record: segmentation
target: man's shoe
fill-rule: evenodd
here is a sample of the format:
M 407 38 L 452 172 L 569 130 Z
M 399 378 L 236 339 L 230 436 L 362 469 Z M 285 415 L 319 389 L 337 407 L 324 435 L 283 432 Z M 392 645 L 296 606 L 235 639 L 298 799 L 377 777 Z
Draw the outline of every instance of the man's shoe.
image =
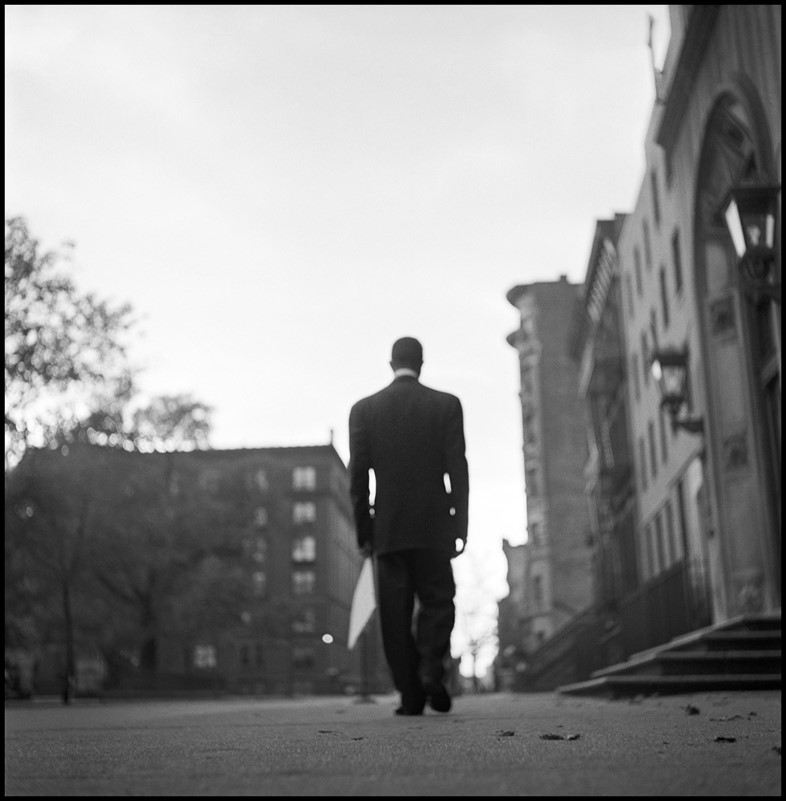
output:
M 451 697 L 442 682 L 434 681 L 424 683 L 424 687 L 428 700 L 429 706 L 435 711 L 445 713 L 451 710 L 452 702 Z
M 423 715 L 423 709 L 426 705 L 426 695 L 424 692 L 419 680 L 416 680 L 411 688 L 408 692 L 402 692 L 399 699 L 400 703 L 396 713 L 398 715 Z
M 412 693 L 402 693 L 400 697 L 400 705 L 395 711 L 395 715 L 400 715 L 413 716 L 422 715 L 426 702 L 426 695 L 418 682 L 417 688 Z

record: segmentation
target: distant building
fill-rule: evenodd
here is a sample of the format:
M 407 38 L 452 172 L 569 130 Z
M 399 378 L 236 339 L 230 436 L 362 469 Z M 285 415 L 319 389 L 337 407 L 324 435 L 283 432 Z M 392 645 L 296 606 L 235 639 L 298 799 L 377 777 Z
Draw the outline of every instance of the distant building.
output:
M 241 625 L 230 632 L 205 632 L 203 638 L 184 649 L 173 644 L 167 651 L 167 662 L 174 670 L 197 671 L 201 665 L 213 665 L 225 675 L 228 688 L 248 693 L 299 694 L 340 692 L 349 684 L 359 689 L 362 682 L 362 639 L 351 653 L 346 648 L 351 600 L 360 566 L 349 499 L 346 468 L 332 445 L 192 452 L 177 455 L 179 459 L 199 460 L 206 482 L 219 485 L 228 473 L 237 476 L 241 467 L 249 487 L 245 549 L 249 577 L 257 602 L 241 612 Z M 377 647 L 366 654 L 376 670 L 383 669 Z M 367 634 L 377 646 L 375 620 Z
M 564 275 L 559 281 L 535 283 L 513 287 L 507 294 L 508 301 L 519 310 L 521 322 L 519 328 L 507 337 L 507 342 L 519 352 L 526 504 L 528 537 L 524 548 L 521 621 L 521 647 L 525 653 L 531 653 L 551 637 L 563 626 L 592 603 L 593 595 L 589 525 L 584 487 L 583 468 L 587 449 L 584 425 L 584 409 L 577 392 L 578 366 L 569 356 L 568 337 L 580 294 L 580 287 L 569 283 Z
M 191 614 L 188 627 L 173 630 L 172 621 L 189 617 L 187 588 L 166 599 L 170 622 L 156 641 L 156 670 L 161 680 L 149 686 L 171 689 L 213 686 L 230 692 L 266 695 L 385 691 L 390 687 L 375 618 L 353 651 L 347 651 L 350 606 L 361 563 L 354 532 L 345 465 L 332 445 L 142 453 L 77 444 L 58 451 L 31 451 L 19 467 L 34 477 L 45 469 L 51 482 L 59 470 L 74 479 L 98 467 L 110 486 L 127 487 L 126 494 L 149 492 L 149 509 L 157 518 L 159 509 L 168 520 L 150 522 L 164 536 L 182 526 L 203 530 L 210 544 L 202 558 L 207 570 L 212 559 L 229 559 L 240 568 L 232 587 L 216 587 L 216 603 L 226 605 L 237 596 L 237 609 L 229 609 L 219 625 L 206 614 L 203 624 Z M 140 686 L 126 670 L 117 680 L 119 688 Z M 77 649 L 94 657 L 97 649 L 82 636 Z M 129 666 L 140 663 L 140 654 L 128 652 Z M 85 487 L 100 503 L 101 488 Z M 138 547 L 149 547 L 143 537 Z
M 579 365 L 578 394 L 585 408 L 586 436 L 589 446 L 584 472 L 589 518 L 595 582 L 595 601 L 600 615 L 604 616 L 610 628 L 615 626 L 620 602 L 640 586 L 640 573 L 636 526 L 637 517 L 634 455 L 631 438 L 628 386 L 630 380 L 638 388 L 640 380 L 638 368 L 631 374 L 626 368 L 626 347 L 617 243 L 626 215 L 616 215 L 614 219 L 597 221 L 580 306 L 575 318 L 570 340 L 570 350 Z

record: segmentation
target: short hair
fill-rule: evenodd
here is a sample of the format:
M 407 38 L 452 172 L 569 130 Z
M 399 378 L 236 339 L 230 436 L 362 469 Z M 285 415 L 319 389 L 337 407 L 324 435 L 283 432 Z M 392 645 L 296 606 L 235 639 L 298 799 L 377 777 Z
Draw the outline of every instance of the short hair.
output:
M 423 360 L 423 352 L 421 343 L 416 339 L 412 337 L 402 337 L 393 344 L 391 355 L 391 361 L 397 366 L 404 366 L 418 369 L 422 366 Z

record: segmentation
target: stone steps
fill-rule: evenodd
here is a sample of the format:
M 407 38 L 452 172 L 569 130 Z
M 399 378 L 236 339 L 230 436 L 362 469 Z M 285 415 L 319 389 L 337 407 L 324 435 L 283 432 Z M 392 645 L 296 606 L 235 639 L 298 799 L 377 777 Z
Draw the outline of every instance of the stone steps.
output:
M 730 621 L 683 635 L 665 644 L 633 655 L 624 662 L 595 671 L 588 680 L 558 687 L 556 692 L 575 695 L 604 695 L 615 697 L 645 694 L 673 694 L 702 691 L 781 689 L 781 614 L 741 616 Z

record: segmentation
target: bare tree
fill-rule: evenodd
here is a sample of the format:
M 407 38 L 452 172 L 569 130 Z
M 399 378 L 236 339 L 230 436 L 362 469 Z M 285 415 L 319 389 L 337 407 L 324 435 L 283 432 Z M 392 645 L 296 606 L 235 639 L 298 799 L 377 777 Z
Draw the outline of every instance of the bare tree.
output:
M 497 599 L 493 581 L 494 572 L 486 554 L 473 552 L 470 542 L 470 550 L 455 563 L 457 574 L 457 590 L 456 599 L 457 623 L 453 641 L 463 655 L 467 655 L 471 659 L 473 688 L 476 692 L 479 688 L 478 662 L 481 655 L 489 652 L 497 641 Z
M 75 642 L 80 608 L 85 610 L 86 566 L 85 558 L 95 507 L 89 477 L 57 469 L 58 453 L 30 451 L 6 482 L 6 635 L 18 640 L 20 626 L 13 623 L 24 618 L 19 609 L 35 610 L 26 627 L 27 639 L 52 639 L 63 642 L 65 656 L 61 672 L 63 702 L 69 703 L 75 675 Z M 9 587 L 9 569 L 13 580 Z M 26 646 L 30 642 L 15 642 Z

